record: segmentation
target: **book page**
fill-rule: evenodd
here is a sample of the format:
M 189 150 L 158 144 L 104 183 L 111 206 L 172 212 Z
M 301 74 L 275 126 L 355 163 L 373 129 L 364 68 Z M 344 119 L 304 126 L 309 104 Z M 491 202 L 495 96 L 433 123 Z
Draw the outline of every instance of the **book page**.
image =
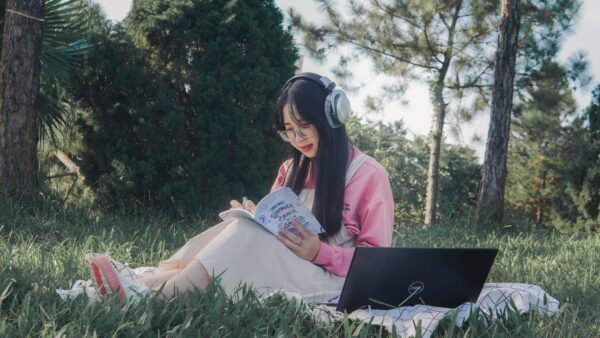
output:
M 277 236 L 279 229 L 286 229 L 299 236 L 301 235 L 292 224 L 292 221 L 296 220 L 302 224 L 307 231 L 314 235 L 325 231 L 311 212 L 294 192 L 289 187 L 284 187 L 264 197 L 256 206 L 254 217 L 256 221 L 264 226 L 269 231 Z

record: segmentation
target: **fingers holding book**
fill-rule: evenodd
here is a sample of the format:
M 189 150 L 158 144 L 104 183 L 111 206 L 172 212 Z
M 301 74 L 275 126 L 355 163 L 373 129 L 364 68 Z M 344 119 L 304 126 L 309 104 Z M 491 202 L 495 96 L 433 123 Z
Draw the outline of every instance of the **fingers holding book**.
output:
M 300 222 L 295 220 L 291 223 L 301 236 L 299 236 L 286 229 L 281 229 L 276 237 L 299 257 L 308 261 L 313 261 L 317 255 L 319 251 L 321 243 L 318 236 L 312 235 L 304 228 Z
M 244 209 L 252 213 L 254 213 L 255 207 L 256 207 L 254 202 L 244 197 L 243 201 L 241 204 L 239 201 L 235 200 L 231 200 L 230 203 L 231 208 L 239 208 Z

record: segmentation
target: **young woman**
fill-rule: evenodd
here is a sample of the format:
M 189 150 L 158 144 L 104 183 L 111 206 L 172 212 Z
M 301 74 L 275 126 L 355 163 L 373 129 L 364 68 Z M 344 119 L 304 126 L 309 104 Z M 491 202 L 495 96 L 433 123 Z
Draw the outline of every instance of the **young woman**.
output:
M 319 236 L 311 235 L 298 223 L 294 224 L 301 236 L 283 229 L 276 238 L 259 225 L 245 219 L 231 219 L 220 223 L 191 239 L 169 259 L 161 262 L 153 275 L 137 280 L 135 284 L 158 290 L 167 298 L 194 288 L 204 289 L 209 285 L 211 276 L 219 276 L 220 282 L 226 292 L 232 296 L 243 282 L 262 293 L 283 290 L 299 294 L 307 301 L 323 301 L 340 293 L 356 246 L 390 246 L 393 223 L 393 200 L 387 173 L 380 164 L 351 145 L 344 126 L 350 114 L 349 102 L 343 92 L 334 88 L 335 84 L 325 77 L 312 73 L 301 73 L 290 79 L 284 86 L 276 104 L 276 122 L 281 138 L 291 145 L 291 157 L 280 166 L 272 191 L 285 186 L 290 187 L 303 201 L 327 231 Z M 106 256 L 94 256 L 90 258 L 93 273 L 102 293 L 119 289 L 122 298 L 127 298 L 132 290 Z M 250 211 L 254 210 L 254 202 L 242 203 L 234 200 L 230 205 L 235 208 L 244 207 Z

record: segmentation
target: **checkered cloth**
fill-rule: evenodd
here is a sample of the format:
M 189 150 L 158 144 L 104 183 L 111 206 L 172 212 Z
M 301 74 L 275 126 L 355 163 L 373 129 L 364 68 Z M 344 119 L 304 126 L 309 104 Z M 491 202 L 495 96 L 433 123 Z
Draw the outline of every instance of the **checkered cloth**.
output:
M 517 283 L 486 283 L 483 288 L 476 303 L 465 303 L 454 309 L 422 305 L 408 306 L 387 310 L 365 309 L 357 310 L 349 314 L 348 318 L 385 327 L 390 332 L 395 329 L 396 333 L 401 337 L 409 337 L 416 336 L 419 330 L 423 338 L 429 338 L 433 333 L 441 320 L 447 317 L 454 318 L 457 326 L 462 326 L 473 312 L 477 309 L 495 319 L 501 316 L 508 316 L 509 310 L 515 310 L 520 313 L 535 312 L 543 315 L 552 316 L 558 312 L 559 302 L 536 285 Z M 342 313 L 335 311 L 335 307 L 322 305 L 309 308 L 315 317 L 321 322 L 332 323 L 340 320 L 344 317 Z

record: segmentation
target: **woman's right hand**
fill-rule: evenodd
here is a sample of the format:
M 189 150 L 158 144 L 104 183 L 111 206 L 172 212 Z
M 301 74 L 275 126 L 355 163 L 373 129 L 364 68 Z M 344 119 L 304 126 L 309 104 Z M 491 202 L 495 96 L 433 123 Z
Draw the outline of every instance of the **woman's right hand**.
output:
M 231 208 L 239 208 L 244 209 L 252 213 L 253 213 L 255 209 L 255 205 L 253 201 L 249 200 L 247 200 L 245 208 L 239 201 L 235 200 L 231 200 L 230 203 Z

